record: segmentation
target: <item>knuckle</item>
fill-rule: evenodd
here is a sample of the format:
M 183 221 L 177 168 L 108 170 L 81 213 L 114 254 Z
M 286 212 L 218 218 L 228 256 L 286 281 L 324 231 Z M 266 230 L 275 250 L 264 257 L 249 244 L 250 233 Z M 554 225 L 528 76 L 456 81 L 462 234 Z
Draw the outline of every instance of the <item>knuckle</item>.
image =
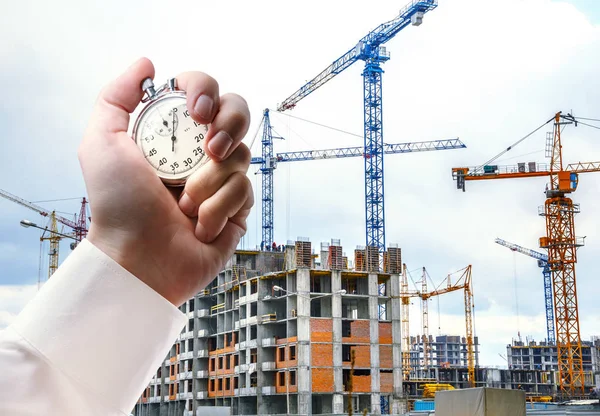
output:
M 251 153 L 249 149 L 245 144 L 241 143 L 240 143 L 232 155 L 238 161 L 242 164 L 247 168 L 250 164 L 251 160 Z

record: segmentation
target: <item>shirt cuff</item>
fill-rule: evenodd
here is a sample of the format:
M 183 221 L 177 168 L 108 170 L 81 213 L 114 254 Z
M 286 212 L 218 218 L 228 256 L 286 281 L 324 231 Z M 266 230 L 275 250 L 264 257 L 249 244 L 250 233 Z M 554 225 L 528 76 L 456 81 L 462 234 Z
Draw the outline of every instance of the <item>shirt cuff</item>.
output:
M 128 414 L 171 348 L 187 319 L 176 307 L 126 270 L 87 240 L 83 240 L 16 319 L 11 327 L 26 339 L 58 369 L 110 406 Z

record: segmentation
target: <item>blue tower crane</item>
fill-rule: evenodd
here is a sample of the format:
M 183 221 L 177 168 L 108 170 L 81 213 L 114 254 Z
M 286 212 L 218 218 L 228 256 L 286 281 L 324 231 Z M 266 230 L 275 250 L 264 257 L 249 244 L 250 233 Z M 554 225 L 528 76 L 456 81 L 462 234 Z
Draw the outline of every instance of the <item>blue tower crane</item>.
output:
M 384 149 L 382 119 L 382 71 L 381 64 L 389 60 L 390 56 L 383 45 L 409 24 L 419 27 L 425 13 L 437 7 L 437 0 L 413 0 L 401 10 L 398 16 L 391 20 L 381 24 L 361 39 L 354 47 L 337 59 L 333 63 L 280 104 L 276 110 L 283 111 L 294 108 L 299 101 L 327 82 L 359 60 L 365 61 L 365 66 L 362 73 L 364 93 L 364 154 L 370 157 L 364 157 L 365 187 L 366 235 L 366 246 L 378 247 L 380 253 L 385 247 L 384 206 L 384 169 L 383 160 Z
M 526 255 L 537 260 L 538 262 L 538 266 L 542 269 L 544 284 L 544 290 L 546 314 L 547 336 L 548 342 L 554 344 L 555 342 L 554 316 L 553 309 L 553 301 L 551 272 L 547 255 L 530 249 L 525 248 L 516 244 L 508 242 L 497 237 L 495 241 L 498 244 L 508 248 L 513 251 Z
M 274 136 L 269 114 L 269 109 L 265 109 L 263 119 L 262 156 L 251 158 L 251 164 L 259 164 L 262 175 L 262 241 L 266 246 L 274 241 L 273 232 L 274 217 L 273 208 L 274 185 L 273 176 L 277 163 L 284 162 L 307 161 L 311 160 L 356 157 L 362 157 L 366 159 L 372 157 L 362 146 L 351 147 L 288 152 L 273 154 L 273 139 L 282 139 L 282 137 Z M 444 140 L 387 144 L 383 144 L 383 152 L 389 154 L 406 153 L 466 148 L 466 145 L 457 138 Z

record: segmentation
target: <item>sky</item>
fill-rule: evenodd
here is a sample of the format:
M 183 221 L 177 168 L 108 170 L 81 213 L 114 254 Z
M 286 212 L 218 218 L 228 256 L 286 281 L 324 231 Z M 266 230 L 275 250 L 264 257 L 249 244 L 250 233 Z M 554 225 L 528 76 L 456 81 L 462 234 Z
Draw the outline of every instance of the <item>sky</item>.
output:
M 384 142 L 391 143 L 460 137 L 467 149 L 385 156 L 385 201 L 386 241 L 401 246 L 403 259 L 416 281 L 423 266 L 437 285 L 449 274 L 472 264 L 475 299 L 475 331 L 481 342 L 480 364 L 503 367 L 507 344 L 517 336 L 545 339 L 543 280 L 535 261 L 493 243 L 496 236 L 536 250 L 546 228 L 537 208 L 544 203 L 545 178 L 469 182 L 465 193 L 457 190 L 451 176 L 451 167 L 481 165 L 561 111 L 583 117 L 600 118 L 600 91 L 599 87 L 600 5 L 590 0 L 439 0 L 438 8 L 426 14 L 420 27 L 407 27 L 385 45 L 392 58 L 383 65 L 383 112 Z M 140 2 L 106 1 L 99 4 L 62 0 L 51 2 L 13 1 L 0 16 L 0 80 L 5 98 L 0 115 L 0 189 L 68 216 L 79 211 L 79 198 L 86 195 L 76 152 L 98 91 L 142 55 L 155 63 L 157 83 L 186 70 L 201 70 L 218 79 L 221 91 L 241 94 L 249 103 L 253 122 L 245 140 L 255 156 L 260 156 L 260 137 L 256 137 L 264 108 L 270 108 L 273 128 L 285 139 L 275 143 L 275 152 L 362 145 L 363 116 L 362 61 L 355 64 L 299 103 L 294 110 L 280 114 L 273 110 L 281 102 L 344 53 L 375 26 L 396 16 L 405 1 L 380 0 L 374 8 L 357 1 L 251 2 L 148 1 Z M 363 162 L 358 158 L 279 164 L 275 173 L 275 239 L 277 243 L 308 236 L 317 251 L 320 243 L 339 238 L 348 256 L 365 241 Z M 0 198 L 0 329 L 7 326 L 37 291 L 38 279 L 47 275 L 47 246 L 40 250 L 39 231 L 18 226 L 24 218 L 45 225 L 38 213 Z M 577 235 L 586 236 L 586 246 L 578 250 L 577 285 L 582 339 L 600 334 L 595 262 L 600 243 L 595 213 L 600 210 L 600 175 L 583 174 L 573 200 L 582 206 L 576 221 Z M 455 292 L 432 301 L 429 309 L 431 333 L 465 334 L 463 295 Z M 565 162 L 600 161 L 600 130 L 579 126 L 564 129 L 563 148 Z M 497 160 L 499 165 L 531 161 L 544 162 L 545 128 Z M 250 248 L 260 243 L 260 176 L 255 166 L 249 171 L 257 202 L 241 247 Z M 419 303 L 411 306 L 411 334 L 421 333 Z M 68 242 L 62 242 L 61 261 L 69 254 Z M 307 120 L 351 133 L 347 134 L 300 120 Z

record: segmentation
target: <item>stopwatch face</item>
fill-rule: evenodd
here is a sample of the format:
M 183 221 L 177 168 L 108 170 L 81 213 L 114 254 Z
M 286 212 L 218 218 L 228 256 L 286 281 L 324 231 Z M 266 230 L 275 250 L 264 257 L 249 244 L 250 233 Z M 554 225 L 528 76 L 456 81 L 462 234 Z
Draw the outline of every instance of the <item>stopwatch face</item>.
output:
M 168 185 L 183 185 L 189 176 L 208 161 L 208 156 L 204 153 L 203 145 L 209 126 L 195 122 L 187 110 L 185 95 L 177 91 L 152 101 L 140 114 L 133 129 L 134 138 L 149 164 L 153 167 L 160 178 Z

